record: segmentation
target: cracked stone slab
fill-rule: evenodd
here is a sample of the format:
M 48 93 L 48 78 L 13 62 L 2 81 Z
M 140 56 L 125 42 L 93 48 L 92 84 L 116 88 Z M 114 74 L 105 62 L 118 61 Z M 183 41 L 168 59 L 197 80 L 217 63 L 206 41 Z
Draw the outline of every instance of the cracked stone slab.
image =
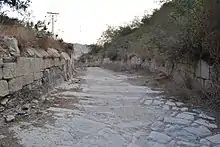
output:
M 176 145 L 176 140 L 173 140 L 169 143 L 168 143 L 167 147 L 175 147 Z
M 201 127 L 190 127 L 184 128 L 187 132 L 191 133 L 199 137 L 204 137 L 212 134 L 212 132 L 207 128 L 203 126 L 199 126 Z
M 181 102 L 176 102 L 177 107 L 178 106 L 181 106 L 185 104 Z
M 218 128 L 216 124 L 211 123 L 203 119 L 199 119 L 195 121 L 197 123 L 201 125 L 203 125 L 209 128 L 213 128 L 214 129 Z
M 181 113 L 176 116 L 178 118 L 189 120 L 194 120 L 195 117 L 192 115 L 185 113 Z
M 155 142 L 151 141 L 149 141 L 146 146 L 147 147 L 166 147 L 166 145 Z
M 155 131 L 162 131 L 165 127 L 164 123 L 160 121 L 156 121 L 158 122 L 153 123 L 151 127 L 152 130 Z
M 181 109 L 175 106 L 171 108 L 173 109 L 171 110 L 176 110 L 177 111 Z
M 181 130 L 177 130 L 169 131 L 167 133 L 168 135 L 181 140 L 186 141 L 193 141 L 197 140 L 198 137 L 197 136 L 186 131 L 187 130 L 179 129 Z
M 211 146 L 211 142 L 206 139 L 201 139 L 200 142 L 200 144 L 208 146 Z
M 218 144 L 220 144 L 220 134 L 219 134 L 205 138 L 208 140 L 213 143 Z
M 190 110 L 186 107 L 182 107 L 184 108 L 180 108 L 180 111 L 184 112 Z
M 168 105 L 163 105 L 163 108 L 161 109 L 166 110 L 170 110 L 170 106 Z
M 164 122 L 174 124 L 187 125 L 189 125 L 192 121 L 184 119 L 171 117 L 165 117 L 164 120 Z
M 165 134 L 153 131 L 153 133 L 152 131 L 148 137 L 148 139 L 152 139 L 152 140 L 162 144 L 165 144 L 169 142 L 169 140 L 170 142 L 172 138 Z
M 200 116 L 198 117 L 202 117 L 201 118 L 213 121 L 215 120 L 215 118 L 202 113 L 198 115 Z
M 6 137 L 7 136 L 1 135 L 0 134 L 0 139 L 2 139 Z
M 178 141 L 177 144 L 178 145 L 181 147 L 199 147 L 201 145 L 197 144 L 183 141 Z
M 153 103 L 153 105 L 160 106 L 160 105 L 164 104 L 164 101 L 158 100 L 154 100 Z
M 151 105 L 153 102 L 153 100 L 147 100 L 143 103 L 146 105 Z
M 167 101 L 166 104 L 167 105 L 172 106 L 176 106 L 176 103 L 175 103 L 171 101 Z

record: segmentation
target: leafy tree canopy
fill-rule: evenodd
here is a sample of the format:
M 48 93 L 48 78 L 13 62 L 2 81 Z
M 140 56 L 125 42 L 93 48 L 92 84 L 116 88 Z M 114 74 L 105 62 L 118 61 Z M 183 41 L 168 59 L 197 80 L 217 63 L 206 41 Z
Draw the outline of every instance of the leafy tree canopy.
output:
M 13 9 L 18 10 L 24 10 L 25 11 L 30 5 L 31 1 L 29 0 L 0 0 L 0 7 L 4 7 L 2 6 L 6 5 Z

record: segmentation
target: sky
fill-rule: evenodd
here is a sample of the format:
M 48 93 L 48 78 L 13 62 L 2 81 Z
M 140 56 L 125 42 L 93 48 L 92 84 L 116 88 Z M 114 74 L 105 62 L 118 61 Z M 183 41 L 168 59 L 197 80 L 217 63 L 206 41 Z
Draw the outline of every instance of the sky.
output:
M 60 14 L 56 18 L 55 28 L 55 32 L 67 42 L 76 43 L 88 44 L 95 43 L 102 33 L 107 27 L 107 25 L 111 25 L 116 26 L 123 25 L 133 20 L 135 16 L 143 16 L 147 12 L 151 12 L 154 8 L 158 8 L 159 6 L 156 0 L 33 0 L 30 8 L 28 9 L 32 11 L 33 18 L 31 19 L 38 20 L 43 20 L 45 19 L 49 21 L 50 17 L 46 12 L 56 12 Z

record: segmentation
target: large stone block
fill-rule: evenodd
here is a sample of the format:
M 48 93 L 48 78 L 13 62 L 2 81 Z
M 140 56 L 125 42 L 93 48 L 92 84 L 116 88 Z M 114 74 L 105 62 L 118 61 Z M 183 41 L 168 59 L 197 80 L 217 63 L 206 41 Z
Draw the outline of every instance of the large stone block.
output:
M 70 56 L 65 52 L 62 52 L 61 54 L 61 58 L 66 60 L 70 60 Z
M 36 52 L 37 52 L 36 55 L 41 58 L 44 57 L 44 58 L 48 58 L 49 56 L 49 55 L 45 50 L 41 49 L 37 49 Z
M 50 67 L 56 66 L 55 65 L 55 60 L 54 59 L 50 59 Z
M 44 69 L 51 67 L 50 66 L 50 59 L 44 59 L 43 63 L 44 61 Z
M 3 75 L 3 68 L 0 67 L 0 79 L 2 79 Z
M 47 53 L 48 53 L 50 57 L 55 57 L 59 58 L 60 56 L 59 52 L 55 49 L 51 48 L 48 48 Z
M 3 65 L 3 58 L 0 58 L 0 65 Z
M 3 74 L 3 78 L 6 79 L 10 79 L 16 77 L 16 63 L 4 63 L 3 66 L 3 72 L 2 70 Z
M 64 65 L 66 63 L 65 59 L 61 59 L 61 65 Z
M 54 60 L 55 66 L 57 66 L 61 65 L 61 62 L 59 58 L 55 58 Z
M 17 77 L 21 76 L 26 75 L 32 72 L 31 67 L 32 59 L 34 58 L 29 58 L 19 57 L 17 60 L 16 77 L 17 75 Z
M 21 90 L 23 86 L 23 77 L 17 77 L 12 79 L 8 82 L 9 88 L 9 92 L 11 93 Z
M 32 57 L 39 58 L 48 57 L 49 56 L 47 52 L 41 49 L 29 48 L 27 48 L 26 51 L 26 53 L 25 53 L 27 57 Z
M 31 61 L 30 65 L 31 71 L 32 72 L 37 72 L 41 71 L 44 67 L 44 62 L 42 58 L 33 58 Z
M 33 48 L 27 48 L 25 54 L 27 57 L 36 57 L 36 50 Z
M 41 72 L 37 72 L 35 73 L 34 74 L 34 80 L 37 80 L 43 78 L 43 73 Z
M 200 60 L 198 63 L 196 70 L 196 74 L 195 72 L 196 76 L 196 77 L 200 77 L 207 80 L 210 79 L 210 71 L 209 73 L 210 66 L 204 61 Z
M 3 97 L 9 94 L 8 84 L 6 80 L 0 80 L 0 96 Z
M 9 51 L 12 56 L 16 56 L 16 57 L 20 56 L 20 51 L 18 47 L 18 43 L 16 39 L 12 37 L 9 37 L 5 36 L 4 39 L 4 41 L 8 47 Z
M 23 76 L 23 83 L 22 84 L 23 86 L 33 83 L 34 79 L 34 74 L 33 73 Z
M 140 58 L 136 56 L 135 56 L 133 57 L 132 57 L 130 61 L 130 65 L 132 68 L 136 68 L 136 67 L 141 65 L 142 63 L 142 62 L 141 58 Z

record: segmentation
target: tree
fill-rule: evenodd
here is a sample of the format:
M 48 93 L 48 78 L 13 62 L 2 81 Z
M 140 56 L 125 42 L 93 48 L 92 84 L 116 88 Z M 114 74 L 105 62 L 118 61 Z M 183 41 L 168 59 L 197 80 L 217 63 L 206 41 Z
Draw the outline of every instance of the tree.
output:
M 0 8 L 4 6 L 5 5 L 6 5 L 13 9 L 18 10 L 24 10 L 25 11 L 30 5 L 31 1 L 29 0 L 0 0 Z

